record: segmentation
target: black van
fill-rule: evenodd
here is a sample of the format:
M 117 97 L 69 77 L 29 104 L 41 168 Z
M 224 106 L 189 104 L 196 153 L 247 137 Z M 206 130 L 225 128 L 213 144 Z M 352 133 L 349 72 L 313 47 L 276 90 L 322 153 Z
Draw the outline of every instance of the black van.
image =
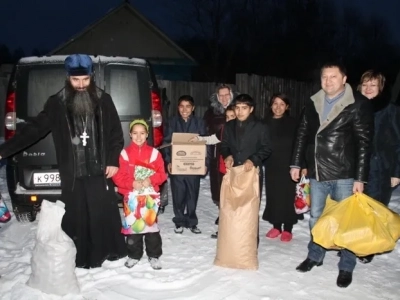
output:
M 134 118 L 139 117 L 146 119 L 150 125 L 149 144 L 156 147 L 161 145 L 163 137 L 162 114 L 162 105 L 156 79 L 148 62 L 142 59 L 118 57 L 92 56 L 95 84 L 111 95 L 119 115 L 124 133 L 125 147 L 130 143 L 129 130 L 129 124 Z M 42 199 L 53 201 L 58 199 L 61 193 L 60 182 L 54 145 L 51 133 L 38 142 L 9 158 L 6 165 L 7 182 L 14 212 L 18 221 L 34 221 Z M 64 61 L 67 56 L 48 56 L 44 57 L 28 57 L 20 59 L 16 65 L 10 78 L 6 101 L 5 116 L 5 140 L 11 138 L 20 125 L 40 112 L 48 98 L 63 88 L 66 78 L 66 72 L 64 68 Z

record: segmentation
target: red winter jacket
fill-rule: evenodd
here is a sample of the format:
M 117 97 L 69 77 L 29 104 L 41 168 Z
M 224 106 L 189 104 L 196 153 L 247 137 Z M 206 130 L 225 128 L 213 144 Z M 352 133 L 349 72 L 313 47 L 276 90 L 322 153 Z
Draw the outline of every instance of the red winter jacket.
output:
M 165 172 L 164 163 L 161 155 L 158 150 L 146 144 L 146 143 L 139 147 L 133 142 L 121 152 L 119 159 L 119 170 L 112 178 L 117 187 L 120 194 L 127 196 L 133 189 L 133 185 L 135 169 L 135 165 L 145 166 L 155 171 L 155 172 L 150 178 L 151 183 L 155 191 L 159 192 L 159 187 L 163 182 L 167 180 L 167 176 Z

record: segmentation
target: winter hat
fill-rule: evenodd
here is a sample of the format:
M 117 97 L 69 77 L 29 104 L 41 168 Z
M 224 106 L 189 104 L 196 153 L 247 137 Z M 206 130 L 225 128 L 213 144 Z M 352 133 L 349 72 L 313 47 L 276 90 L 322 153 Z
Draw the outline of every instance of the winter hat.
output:
M 149 131 L 149 127 L 147 123 L 144 119 L 137 119 L 133 120 L 130 124 L 129 128 L 130 128 L 131 131 L 132 129 L 132 127 L 137 124 L 139 124 L 143 125 L 146 129 L 147 133 Z
M 65 59 L 65 67 L 68 76 L 84 76 L 91 75 L 92 73 L 92 60 L 89 55 L 83 54 L 72 54 Z

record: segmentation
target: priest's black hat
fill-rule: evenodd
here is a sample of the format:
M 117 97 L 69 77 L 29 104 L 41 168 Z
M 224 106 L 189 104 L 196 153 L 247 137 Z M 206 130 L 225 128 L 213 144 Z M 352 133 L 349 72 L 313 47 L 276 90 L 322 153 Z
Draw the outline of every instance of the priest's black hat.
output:
M 64 62 L 66 71 L 68 76 L 87 76 L 92 74 L 92 67 L 93 63 L 92 60 L 89 55 L 83 54 L 72 54 L 67 57 Z

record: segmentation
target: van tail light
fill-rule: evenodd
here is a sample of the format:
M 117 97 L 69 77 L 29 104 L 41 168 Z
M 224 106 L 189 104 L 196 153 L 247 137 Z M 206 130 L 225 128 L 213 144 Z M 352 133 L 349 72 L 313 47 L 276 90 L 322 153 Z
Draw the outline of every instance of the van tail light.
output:
M 16 127 L 16 123 L 15 102 L 15 92 L 12 92 L 7 95 L 5 111 L 6 115 L 5 116 L 5 140 L 7 140 L 11 138 L 15 133 Z
M 152 102 L 152 117 L 153 137 L 154 147 L 157 147 L 161 145 L 163 141 L 163 136 L 162 115 L 162 108 L 161 99 L 158 93 L 154 91 L 151 92 Z

